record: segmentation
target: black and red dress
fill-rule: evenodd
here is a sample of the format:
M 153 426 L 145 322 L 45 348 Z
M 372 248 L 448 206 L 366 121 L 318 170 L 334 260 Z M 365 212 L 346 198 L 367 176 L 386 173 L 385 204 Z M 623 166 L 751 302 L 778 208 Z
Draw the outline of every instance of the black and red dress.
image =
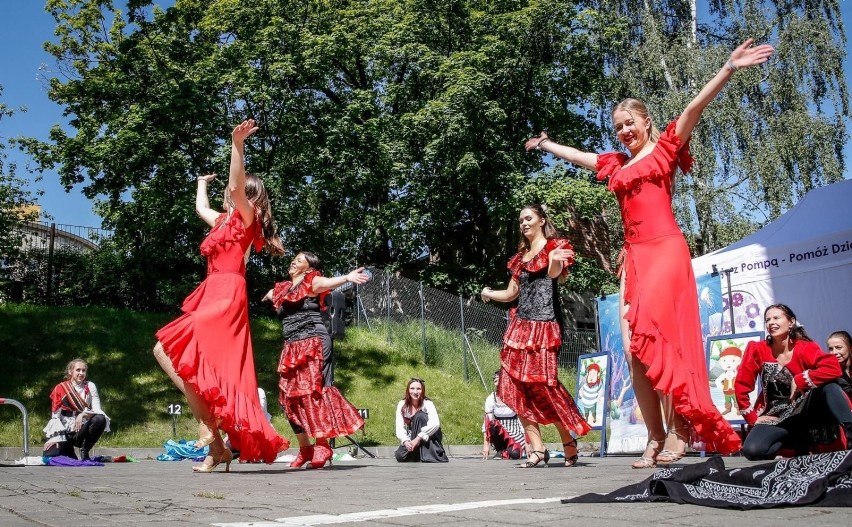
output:
M 302 433 L 315 438 L 331 438 L 351 434 L 361 428 L 364 422 L 354 406 L 344 398 L 337 388 L 331 385 L 331 339 L 322 319 L 321 310 L 325 309 L 323 302 L 328 291 L 312 297 L 312 281 L 321 273 L 314 271 L 307 274 L 299 284 L 294 286 L 290 281 L 275 284 L 273 291 L 273 302 L 283 326 L 284 344 L 278 366 L 279 380 L 279 401 L 296 433 Z
M 526 263 L 523 259 L 524 252 L 517 253 L 509 262 L 507 267 L 519 287 L 518 305 L 505 333 L 503 348 L 501 352 L 501 368 L 498 386 L 498 397 L 522 418 L 541 424 L 561 423 L 566 429 L 583 437 L 591 428 L 581 415 L 573 398 L 558 379 L 558 356 L 561 346 L 562 327 L 560 323 L 558 288 L 557 281 L 548 277 L 549 255 L 552 250 L 559 248 L 570 249 L 571 245 L 566 239 L 549 239 L 542 250 Z M 562 272 L 567 275 L 567 266 Z

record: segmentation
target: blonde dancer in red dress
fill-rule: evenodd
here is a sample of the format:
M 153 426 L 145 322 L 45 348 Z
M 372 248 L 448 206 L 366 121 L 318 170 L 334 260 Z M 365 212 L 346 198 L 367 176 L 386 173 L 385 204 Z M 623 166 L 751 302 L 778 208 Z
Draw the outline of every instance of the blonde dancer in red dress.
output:
M 642 456 L 633 464 L 633 468 L 648 468 L 676 461 L 684 457 L 691 430 L 706 443 L 708 450 L 728 454 L 740 451 L 741 442 L 711 400 L 698 312 L 697 297 L 689 250 L 672 212 L 671 203 L 676 167 L 688 171 L 691 164 L 687 143 L 702 112 L 727 83 L 736 70 L 766 62 L 774 50 L 770 45 L 753 46 L 750 38 L 731 53 L 729 61 L 689 104 L 678 119 L 670 124 L 662 135 L 653 125 L 644 104 L 634 99 L 623 100 L 614 110 L 612 116 L 617 137 L 631 154 L 611 153 L 600 155 L 557 144 L 544 133 L 524 144 L 527 150 L 540 149 L 582 167 L 597 171 L 599 179 L 609 179 L 608 188 L 615 193 L 621 208 L 625 240 L 621 277 L 622 332 L 634 389 L 648 432 L 648 444 Z
M 541 205 L 531 205 L 521 210 L 519 221 L 523 240 L 518 252 L 507 264 L 512 277 L 506 290 L 483 289 L 481 296 L 483 301 L 509 302 L 517 298 L 518 306 L 505 332 L 501 357 L 501 366 L 497 396 L 510 408 L 516 412 L 529 438 L 530 449 L 527 462 L 520 467 L 531 468 L 549 460 L 549 455 L 543 444 L 539 424 L 554 424 L 559 432 L 565 452 L 565 466 L 574 466 L 578 459 L 576 439 L 571 435 L 583 436 L 591 429 L 580 413 L 573 398 L 558 379 L 558 354 L 561 348 L 562 316 L 559 305 L 557 279 L 567 274 L 567 268 L 573 261 L 574 252 L 567 240 L 559 238 Z
M 266 192 L 259 178 L 245 173 L 243 163 L 243 147 L 245 139 L 257 130 L 253 120 L 246 120 L 234 129 L 229 180 L 225 196 L 227 212 L 220 213 L 210 208 L 207 196 L 207 183 L 213 176 L 199 177 L 196 199 L 196 212 L 213 228 L 201 245 L 201 253 L 207 257 L 207 277 L 186 299 L 182 306 L 183 315 L 158 331 L 154 354 L 159 364 L 184 394 L 199 424 L 199 439 L 195 446 L 210 445 L 210 454 L 201 465 L 192 468 L 197 472 L 210 472 L 223 461 L 228 471 L 233 456 L 225 445 L 218 429 L 227 432 L 231 445 L 240 452 L 240 460 L 273 462 L 279 452 L 290 445 L 271 427 L 260 404 L 249 327 L 245 267 L 248 252 L 253 245 L 257 252 L 265 245 L 272 254 L 283 254 L 283 249 L 272 222 Z

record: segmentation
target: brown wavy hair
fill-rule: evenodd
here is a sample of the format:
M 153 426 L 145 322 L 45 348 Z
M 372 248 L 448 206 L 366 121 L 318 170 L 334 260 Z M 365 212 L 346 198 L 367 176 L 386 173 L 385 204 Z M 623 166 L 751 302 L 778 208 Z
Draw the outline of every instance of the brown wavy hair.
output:
M 423 407 L 423 402 L 427 401 L 426 392 L 426 388 L 425 381 L 419 378 L 413 377 L 407 382 L 405 390 L 404 403 L 402 409 L 404 416 L 406 411 L 409 411 L 412 416 L 415 412 L 415 409 L 412 398 L 409 393 L 410 385 L 415 382 L 420 382 L 422 389 L 420 402 L 420 406 L 416 408 L 418 410 Z
M 274 256 L 280 256 L 284 254 L 284 247 L 277 233 L 277 228 L 272 217 L 271 208 L 268 194 L 262 181 L 256 174 L 246 173 L 246 180 L 245 193 L 247 198 L 253 205 L 255 210 L 256 220 L 260 223 L 261 229 L 261 234 L 265 242 L 264 246 L 267 252 Z M 226 185 L 226 198 L 230 203 L 230 197 Z
M 528 209 L 534 212 L 536 215 L 545 220 L 545 222 L 542 228 L 545 238 L 549 240 L 560 236 L 559 232 L 553 225 L 543 206 L 540 204 L 533 203 L 522 207 L 521 212 Z M 528 251 L 531 249 L 529 240 L 525 237 L 521 230 L 521 240 L 518 246 L 518 251 Z
M 789 333 L 789 338 L 792 340 L 813 341 L 807 334 L 803 326 L 799 325 L 796 317 L 791 308 L 784 304 L 779 303 L 768 306 L 764 311 L 764 321 L 769 310 L 773 309 L 777 309 L 783 312 L 786 317 L 793 323 Z M 773 343 L 772 335 L 767 335 L 766 340 L 769 344 Z

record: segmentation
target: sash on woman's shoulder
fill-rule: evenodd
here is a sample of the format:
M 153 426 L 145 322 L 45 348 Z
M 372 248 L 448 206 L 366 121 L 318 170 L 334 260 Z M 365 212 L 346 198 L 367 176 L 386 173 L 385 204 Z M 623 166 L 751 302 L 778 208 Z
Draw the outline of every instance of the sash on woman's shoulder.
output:
M 81 412 L 89 409 L 89 406 L 86 401 L 77 391 L 74 387 L 71 381 L 64 381 L 60 385 L 64 393 L 63 401 L 69 409 L 75 412 Z

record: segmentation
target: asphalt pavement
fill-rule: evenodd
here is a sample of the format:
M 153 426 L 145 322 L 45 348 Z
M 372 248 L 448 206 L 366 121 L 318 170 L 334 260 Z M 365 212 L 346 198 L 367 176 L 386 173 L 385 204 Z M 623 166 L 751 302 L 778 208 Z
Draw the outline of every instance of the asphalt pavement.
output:
M 0 449 L 0 460 L 5 454 L 7 466 L 0 466 L 0 526 L 104 526 L 144 524 L 206 526 L 370 525 L 387 526 L 443 525 L 464 526 L 536 526 L 571 525 L 616 527 L 631 525 L 724 526 L 852 525 L 852 508 L 799 507 L 742 512 L 664 503 L 618 504 L 562 504 L 559 499 L 591 492 L 606 493 L 648 477 L 652 471 L 630 469 L 631 457 L 581 457 L 578 467 L 559 467 L 560 459 L 551 460 L 550 466 L 525 470 L 516 468 L 517 461 L 482 460 L 475 457 L 480 446 L 450 447 L 451 461 L 445 464 L 396 463 L 389 448 L 372 449 L 380 458 L 360 457 L 319 470 L 292 470 L 285 464 L 232 464 L 230 473 L 194 474 L 191 461 L 163 462 L 152 459 L 160 451 L 139 449 L 99 449 L 99 455 L 129 454 L 141 460 L 137 463 L 108 463 L 101 467 L 8 466 L 10 454 L 16 449 Z M 741 457 L 725 458 L 728 467 L 751 465 Z M 682 463 L 700 462 L 701 458 L 689 456 Z

